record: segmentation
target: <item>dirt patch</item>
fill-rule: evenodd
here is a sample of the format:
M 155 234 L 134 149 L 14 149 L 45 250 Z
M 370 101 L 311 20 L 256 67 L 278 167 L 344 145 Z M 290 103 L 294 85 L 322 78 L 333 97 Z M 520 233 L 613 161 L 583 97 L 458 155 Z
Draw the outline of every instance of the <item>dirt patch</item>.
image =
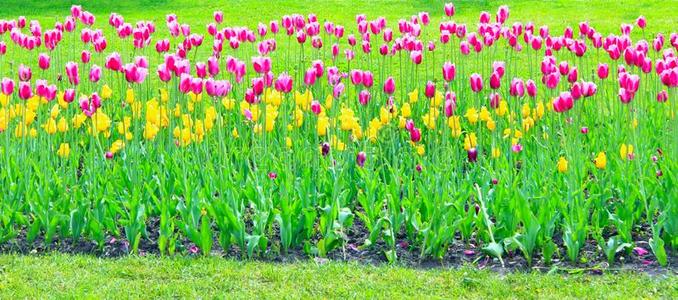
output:
M 502 258 L 503 266 L 499 259 L 488 256 L 481 251 L 474 237 L 465 243 L 458 235 L 448 247 L 448 250 L 442 259 L 421 258 L 421 249 L 408 243 L 403 232 L 396 236 L 396 245 L 397 265 L 414 268 L 442 268 L 470 265 L 480 269 L 489 269 L 500 273 L 533 271 L 546 272 L 552 271 L 574 273 L 584 273 L 596 275 L 606 272 L 632 271 L 646 273 L 652 275 L 678 275 L 678 253 L 668 251 L 669 265 L 662 268 L 649 250 L 648 237 L 642 233 L 634 235 L 637 246 L 649 251 L 645 253 L 631 250 L 618 254 L 614 263 L 610 265 L 594 240 L 588 241 L 580 253 L 580 262 L 573 263 L 566 259 L 566 250 L 560 245 L 549 266 L 545 264 L 540 253 L 535 253 L 533 265 L 529 266 L 526 260 L 519 251 L 507 251 Z M 381 240 L 367 248 L 362 245 L 369 236 L 369 232 L 362 222 L 356 218 L 353 225 L 345 232 L 346 240 L 342 246 L 328 253 L 326 259 L 307 254 L 300 248 L 291 249 L 285 254 L 281 253 L 277 230 L 273 230 L 273 237 L 266 251 L 257 256 L 252 260 L 285 263 L 290 263 L 311 260 L 321 264 L 331 261 L 356 262 L 361 264 L 374 265 L 389 264 L 384 252 L 391 249 Z M 26 230 L 21 230 L 17 237 L 0 246 L 0 253 L 15 253 L 29 255 L 37 255 L 48 254 L 53 252 L 90 255 L 105 258 L 112 258 L 130 255 L 130 243 L 123 238 L 108 236 L 102 248 L 92 241 L 56 237 L 51 243 L 46 244 L 42 236 L 38 236 L 33 242 L 29 243 L 26 238 Z M 138 252 L 139 256 L 160 255 L 157 243 L 159 232 L 159 222 L 157 218 L 150 218 L 147 223 L 147 235 L 140 240 Z M 243 251 L 235 245 L 226 250 L 222 249 L 215 240 L 211 255 L 234 259 L 243 259 Z M 201 253 L 196 246 L 186 239 L 179 239 L 176 244 L 176 255 L 191 256 L 200 256 Z M 314 242 L 320 237 L 315 237 Z

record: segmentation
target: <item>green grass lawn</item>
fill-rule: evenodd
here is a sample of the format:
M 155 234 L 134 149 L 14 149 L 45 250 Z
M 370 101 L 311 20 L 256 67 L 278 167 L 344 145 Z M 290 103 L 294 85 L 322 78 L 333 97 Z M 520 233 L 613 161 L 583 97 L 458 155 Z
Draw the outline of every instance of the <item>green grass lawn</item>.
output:
M 110 12 L 116 12 L 125 16 L 127 21 L 154 20 L 164 29 L 164 18 L 166 14 L 176 13 L 181 22 L 186 22 L 202 31 L 206 31 L 204 25 L 212 21 L 212 12 L 221 9 L 225 15 L 225 22 L 230 25 L 240 25 L 255 26 L 260 22 L 278 19 L 285 14 L 299 13 L 303 14 L 316 13 L 319 20 L 328 20 L 355 27 L 355 14 L 366 13 L 370 18 L 385 16 L 394 27 L 398 19 L 405 18 L 422 11 L 429 11 L 434 21 L 443 16 L 442 5 L 444 1 L 436 0 L 378 0 L 362 1 L 340 0 L 311 1 L 307 0 L 280 0 L 276 1 L 256 0 L 143 0 L 108 0 L 86 1 L 60 0 L 44 1 L 4 0 L 0 18 L 14 17 L 21 15 L 45 21 L 55 20 L 56 15 L 60 21 L 68 13 L 71 5 L 80 2 L 86 10 L 93 12 L 98 17 L 97 24 L 106 24 Z M 454 20 L 459 23 L 477 24 L 479 12 L 484 10 L 494 13 L 500 5 L 507 4 L 511 10 L 510 23 L 532 21 L 538 26 L 543 24 L 551 26 L 561 32 L 566 25 L 575 26 L 581 21 L 589 21 L 592 26 L 604 33 L 618 32 L 620 23 L 633 23 L 640 14 L 648 17 L 648 31 L 653 32 L 676 30 L 675 25 L 678 21 L 678 14 L 667 13 L 678 8 L 678 0 L 607 1 L 603 0 L 549 0 L 543 1 L 509 0 L 502 1 L 488 0 L 454 0 L 457 11 Z
M 532 298 L 536 296 L 548 298 L 678 298 L 678 277 L 674 275 L 651 275 L 633 273 L 609 274 L 598 276 L 579 274 L 555 274 L 523 273 L 501 274 L 464 267 L 459 269 L 432 269 L 426 270 L 384 266 L 370 266 L 347 263 L 326 263 L 302 262 L 290 264 L 255 262 L 241 262 L 216 258 L 177 258 L 131 257 L 116 259 L 100 259 L 92 257 L 55 254 L 46 256 L 24 256 L 6 255 L 0 256 L 0 298 L 10 299 L 31 298 L 154 298 L 211 298 L 215 297 L 264 298 L 409 298 L 422 296 L 426 298 Z
M 216 257 L 202 258 L 187 258 L 128 257 L 119 259 L 101 259 L 93 257 L 56 254 L 44 256 L 6 255 L 0 255 L 0 299 L 40 298 L 168 298 L 172 297 L 191 298 L 232 297 L 249 298 L 411 298 L 421 296 L 428 298 L 535 298 L 678 298 L 678 277 L 673 273 L 651 275 L 627 272 L 597 276 L 585 274 L 498 273 L 466 267 L 455 269 L 440 268 L 427 270 L 390 266 L 373 266 L 334 262 L 318 264 L 311 261 L 286 264 L 245 261 L 234 261 Z M 436 23 L 442 14 L 442 1 L 397 1 L 369 0 L 296 1 L 292 0 L 269 1 L 149 0 L 96 0 L 83 3 L 84 8 L 96 14 L 98 27 L 110 28 L 106 24 L 110 11 L 125 15 L 126 21 L 155 20 L 160 32 L 166 33 L 164 18 L 167 13 L 177 13 L 181 22 L 189 23 L 199 32 L 205 32 L 205 24 L 212 21 L 212 11 L 223 10 L 227 24 L 254 26 L 260 21 L 266 22 L 291 13 L 317 13 L 319 20 L 331 20 L 354 29 L 356 14 L 365 13 L 370 17 L 385 16 L 393 28 L 398 19 L 423 11 L 430 11 Z M 602 33 L 618 32 L 620 22 L 632 23 L 640 14 L 648 18 L 648 36 L 657 32 L 669 33 L 678 29 L 678 1 L 653 1 L 603 0 L 577 1 L 554 0 L 546 1 L 454 1 L 457 7 L 456 21 L 475 25 L 480 11 L 485 10 L 494 13 L 499 5 L 506 4 L 511 8 L 510 22 L 533 21 L 538 26 L 546 23 L 559 33 L 567 25 L 573 26 L 586 19 Z M 68 14 L 72 0 L 33 1 L 21 0 L 2 0 L 0 18 L 12 18 L 21 15 L 40 20 L 45 30 Z

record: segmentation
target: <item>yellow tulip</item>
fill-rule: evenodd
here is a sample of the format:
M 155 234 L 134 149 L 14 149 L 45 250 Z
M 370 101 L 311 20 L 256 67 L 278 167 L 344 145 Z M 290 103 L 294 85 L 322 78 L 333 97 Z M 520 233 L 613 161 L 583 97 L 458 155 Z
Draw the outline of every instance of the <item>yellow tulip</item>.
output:
M 595 163 L 596 168 L 601 169 L 605 169 L 607 162 L 607 158 L 605 152 L 599 152 L 594 160 L 594 165 Z
M 64 158 L 69 156 L 70 152 L 70 145 L 67 143 L 61 143 L 57 151 L 57 155 L 60 157 Z
M 557 164 L 557 169 L 559 173 L 564 173 L 567 171 L 568 167 L 568 161 L 565 159 L 566 158 L 561 156 L 558 161 Z

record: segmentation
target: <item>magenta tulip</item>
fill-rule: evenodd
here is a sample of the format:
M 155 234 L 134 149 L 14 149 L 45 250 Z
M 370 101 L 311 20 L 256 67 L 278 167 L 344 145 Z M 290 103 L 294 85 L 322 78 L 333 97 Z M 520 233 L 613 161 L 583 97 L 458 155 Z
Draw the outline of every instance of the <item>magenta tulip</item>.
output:
M 15 82 L 11 79 L 5 77 L 5 78 L 2 79 L 1 86 L 1 92 L 5 95 L 9 96 L 9 95 L 13 94 L 15 86 Z
M 476 93 L 481 91 L 483 87 L 482 76 L 476 73 L 473 73 L 470 77 L 470 82 L 471 90 Z
M 443 79 L 448 82 L 454 80 L 456 72 L 456 66 L 453 64 L 449 62 L 445 62 L 443 65 L 442 69 L 443 75 Z
M 361 151 L 361 152 L 358 153 L 356 157 L 356 162 L 359 167 L 363 167 L 366 161 L 366 153 Z
M 384 83 L 383 88 L 384 93 L 391 95 L 395 92 L 395 82 L 393 78 L 394 77 L 388 77 Z
M 100 80 L 102 72 L 101 68 L 96 65 L 92 65 L 92 66 L 90 69 L 89 76 L 89 80 L 94 83 L 98 82 Z
M 367 90 L 363 90 L 358 94 L 359 103 L 364 106 L 368 104 L 371 98 L 371 95 L 369 91 Z
M 33 92 L 29 82 L 21 81 L 19 84 L 18 91 L 20 99 L 26 100 L 32 97 L 33 96 Z
M 432 81 L 428 81 L 426 84 L 425 89 L 425 96 L 430 99 L 432 99 L 435 95 L 435 85 Z
M 41 53 L 39 56 L 38 63 L 40 69 L 45 70 L 49 69 L 50 65 L 50 57 L 46 54 L 45 53 Z

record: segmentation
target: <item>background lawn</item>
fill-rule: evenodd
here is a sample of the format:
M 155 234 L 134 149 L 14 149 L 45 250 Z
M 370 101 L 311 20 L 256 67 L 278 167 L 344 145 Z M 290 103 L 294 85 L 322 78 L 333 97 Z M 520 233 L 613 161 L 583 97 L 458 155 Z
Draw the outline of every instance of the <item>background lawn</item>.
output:
M 16 17 L 20 15 L 45 21 L 61 19 L 68 14 L 71 5 L 79 3 L 87 10 L 95 14 L 99 23 L 106 23 L 110 12 L 116 12 L 126 17 L 126 21 L 153 20 L 160 26 L 164 27 L 164 18 L 166 14 L 175 13 L 181 21 L 189 23 L 197 30 L 206 31 L 204 25 L 212 21 L 212 13 L 216 10 L 223 10 L 226 24 L 233 25 L 256 26 L 258 22 L 279 19 L 282 15 L 296 13 L 302 14 L 315 13 L 319 21 L 330 20 L 340 24 L 355 26 L 355 14 L 364 13 L 371 19 L 383 15 L 394 26 L 399 18 L 405 18 L 422 11 L 429 11 L 435 23 L 443 14 L 442 7 L 444 1 L 434 0 L 391 1 L 381 0 L 360 1 L 340 0 L 311 1 L 307 0 L 279 0 L 275 1 L 257 0 L 145 0 L 138 1 L 128 0 L 108 0 L 86 1 L 56 0 L 49 1 L 3 0 L 0 18 Z M 533 21 L 537 26 L 548 25 L 559 32 L 567 25 L 574 26 L 582 21 L 589 21 L 591 25 L 603 33 L 618 32 L 621 22 L 633 23 L 639 15 L 647 16 L 649 33 L 675 31 L 678 20 L 678 16 L 675 12 L 678 7 L 678 0 L 611 1 L 601 0 L 555 0 L 537 1 L 515 0 L 496 1 L 480 0 L 453 1 L 456 7 L 455 21 L 473 24 L 477 23 L 478 15 L 483 9 L 494 14 L 500 5 L 507 4 L 510 8 L 510 23 Z
M 536 296 L 550 298 L 625 298 L 678 298 L 678 277 L 674 275 L 654 275 L 627 273 L 596 276 L 581 274 L 562 274 L 552 275 L 533 273 L 500 274 L 488 271 L 481 271 L 466 267 L 458 269 L 432 269 L 426 270 L 384 266 L 371 266 L 331 262 L 324 264 L 309 262 L 286 264 L 235 261 L 218 258 L 176 258 L 130 257 L 119 259 L 101 259 L 90 257 L 55 254 L 46 256 L 0 256 L 0 298 L 16 299 L 25 298 L 81 298 L 85 297 L 118 299 L 123 298 L 193 298 L 232 297 L 249 299 L 256 298 L 411 298 L 419 295 L 428 298 L 532 298 Z
M 538 295 L 551 298 L 678 298 L 678 280 L 675 273 L 649 275 L 633 273 L 607 274 L 600 276 L 577 274 L 501 274 L 468 268 L 423 270 L 383 266 L 370 266 L 342 263 L 317 264 L 311 261 L 289 264 L 232 261 L 215 257 L 198 259 L 182 258 L 129 257 L 120 259 L 100 259 L 92 257 L 55 254 L 46 256 L 0 255 L 0 298 L 81 298 L 85 296 L 113 298 L 151 298 L 215 296 L 236 295 L 241 298 L 314 297 L 413 297 L 417 295 L 446 298 L 462 296 L 472 298 L 534 297 Z M 176 13 L 182 22 L 190 23 L 197 31 L 204 32 L 214 10 L 223 10 L 227 24 L 254 26 L 260 21 L 279 19 L 283 14 L 300 13 L 316 13 L 319 20 L 330 20 L 353 27 L 356 14 L 365 13 L 371 18 L 384 15 L 392 25 L 398 20 L 425 10 L 431 12 L 435 23 L 442 14 L 442 1 L 358 1 L 354 0 L 314 1 L 285 0 L 277 1 L 143 0 L 98 0 L 81 2 L 84 8 L 96 14 L 98 24 L 106 24 L 110 11 L 125 15 L 127 21 L 152 20 L 164 31 L 164 18 L 167 13 Z M 475 24 L 479 11 L 486 10 L 494 13 L 499 5 L 506 4 L 511 8 L 511 22 L 532 20 L 537 26 L 546 25 L 559 32 L 567 25 L 573 26 L 586 19 L 602 33 L 618 32 L 621 22 L 632 23 L 638 15 L 646 15 L 649 25 L 648 36 L 660 31 L 667 33 L 678 29 L 678 1 L 615 1 L 603 0 L 573 1 L 554 0 L 550 1 L 454 1 L 458 10 L 454 20 Z M 79 1 L 55 0 L 50 1 L 2 0 L 0 18 L 11 18 L 21 15 L 42 21 L 45 28 L 69 13 L 69 7 Z

